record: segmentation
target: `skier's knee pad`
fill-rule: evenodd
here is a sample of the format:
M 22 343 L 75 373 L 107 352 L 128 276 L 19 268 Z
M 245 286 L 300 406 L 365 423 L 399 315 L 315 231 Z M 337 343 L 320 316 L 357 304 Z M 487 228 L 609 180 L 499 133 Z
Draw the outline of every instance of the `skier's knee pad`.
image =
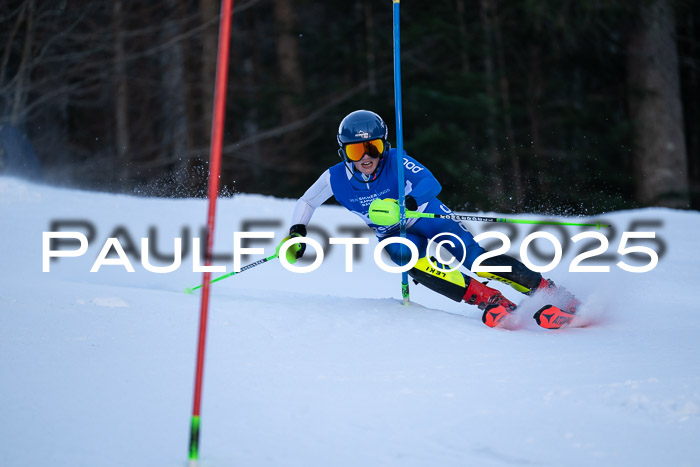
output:
M 527 294 L 537 289 L 541 281 L 542 277 L 540 273 L 531 270 L 522 263 L 514 258 L 504 255 L 500 255 L 485 259 L 481 264 L 484 266 L 511 266 L 511 272 L 477 272 L 476 274 L 481 277 L 497 280 L 506 283 L 518 291 Z
M 458 302 L 462 300 L 466 291 L 466 285 L 465 276 L 457 270 L 450 271 L 436 268 L 431 264 L 426 257 L 422 257 L 417 262 L 415 266 L 408 271 L 408 274 L 417 282 L 453 300 Z

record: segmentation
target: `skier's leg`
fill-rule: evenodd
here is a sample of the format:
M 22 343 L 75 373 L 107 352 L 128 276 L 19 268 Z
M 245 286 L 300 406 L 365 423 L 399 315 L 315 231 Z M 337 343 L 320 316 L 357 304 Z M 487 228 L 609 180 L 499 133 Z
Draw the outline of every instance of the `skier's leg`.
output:
M 484 266 L 510 266 L 510 272 L 483 273 L 477 273 L 478 276 L 501 281 L 510 285 L 517 290 L 527 295 L 531 295 L 540 290 L 551 296 L 553 302 L 569 313 L 575 313 L 581 302 L 562 287 L 557 287 L 554 282 L 543 277 L 540 273 L 530 270 L 521 262 L 509 256 L 500 255 L 487 258 L 480 264 Z M 419 233 L 427 238 L 433 238 L 448 239 L 443 234 L 447 233 L 458 237 L 462 242 L 445 243 L 443 247 L 459 260 L 463 260 L 463 265 L 470 270 L 477 257 L 485 253 L 484 249 L 474 241 L 472 236 L 463 224 L 449 220 L 425 219 L 415 223 L 411 230 Z M 492 307 L 484 312 L 482 319 L 488 326 L 495 326 L 514 308 L 507 305 L 502 307 Z M 491 291 L 498 292 L 477 281 L 466 277 L 464 282 L 471 281 L 473 290 L 469 293 L 465 292 L 463 299 L 469 303 L 485 303 L 480 297 L 490 295 L 486 292 L 476 293 L 475 300 L 470 298 L 480 285 Z M 451 289 L 449 297 L 457 300 L 459 293 L 451 286 L 447 286 Z M 437 291 L 444 290 L 445 286 L 436 286 L 430 287 Z M 423 271 L 413 272 L 418 275 Z M 421 281 L 414 276 L 415 280 Z
M 417 264 L 407 272 L 415 281 L 455 301 L 463 301 L 476 306 L 483 311 L 482 321 L 493 328 L 504 316 L 516 309 L 516 305 L 505 297 L 497 290 L 489 287 L 477 280 L 463 274 L 457 270 L 449 270 L 443 269 L 436 263 L 431 264 L 427 257 L 419 258 Z
M 394 263 L 399 266 L 403 266 L 409 263 L 411 259 L 411 251 L 408 246 L 401 243 L 396 242 L 386 245 L 384 249 Z M 407 232 L 406 239 L 415 245 L 418 251 L 418 257 L 423 256 L 427 245 L 427 240 L 422 236 Z
M 503 255 L 499 255 L 484 259 L 480 265 L 487 267 L 504 267 L 502 266 L 510 267 L 511 272 L 475 272 L 480 277 L 497 280 L 505 283 L 522 293 L 530 295 L 540 288 L 544 279 L 540 273 L 533 271 L 528 268 L 521 262 L 509 256 Z
M 463 274 L 457 270 L 448 270 L 435 262 L 431 263 L 424 255 L 418 261 L 415 266 L 408 271 L 409 275 L 417 282 L 455 301 L 464 301 L 468 303 L 477 305 L 480 309 L 484 309 L 489 305 L 497 304 L 501 302 L 511 311 L 516 306 L 502 296 L 499 291 L 486 286 L 477 280 Z M 404 265 L 408 263 L 411 254 L 408 246 L 398 243 L 391 243 L 384 248 L 396 265 Z M 415 244 L 420 254 L 425 255 L 426 247 L 428 242 L 426 238 L 410 231 L 407 235 L 408 240 Z M 477 244 L 471 240 L 473 244 L 483 252 Z
M 478 276 L 497 280 L 509 284 L 515 289 L 527 295 L 532 295 L 538 291 L 543 291 L 552 297 L 556 297 L 557 301 L 566 312 L 575 313 L 578 307 L 581 303 L 575 296 L 562 287 L 558 287 L 551 279 L 546 279 L 539 273 L 531 270 L 522 263 L 514 258 L 504 255 L 500 255 L 485 259 L 482 263 L 483 266 L 510 266 L 511 272 L 476 272 Z
M 471 234 L 463 223 L 448 219 L 419 219 L 408 231 L 426 238 L 425 245 L 428 246 L 428 240 L 432 240 L 433 244 L 439 244 L 446 250 L 459 262 L 465 267 L 469 269 L 476 258 L 486 252 L 474 239 L 473 235 Z M 424 249 L 419 251 L 422 257 L 433 253 L 431 253 Z M 446 212 L 450 211 L 445 208 Z
M 498 291 L 456 270 L 445 272 L 443 268 L 436 268 L 428 261 L 427 257 L 423 257 L 409 272 L 414 280 L 456 301 L 463 301 L 477 306 L 484 311 L 481 321 L 492 327 L 497 325 L 504 317 L 515 309 L 516 305 L 505 297 Z M 477 257 L 486 252 L 475 240 L 464 224 L 446 219 L 423 219 L 416 222 L 410 229 L 412 233 L 419 234 L 426 239 L 424 245 L 427 246 L 427 238 L 437 241 L 449 240 L 443 246 L 455 259 L 469 268 Z M 419 249 L 419 252 L 428 254 L 427 251 Z

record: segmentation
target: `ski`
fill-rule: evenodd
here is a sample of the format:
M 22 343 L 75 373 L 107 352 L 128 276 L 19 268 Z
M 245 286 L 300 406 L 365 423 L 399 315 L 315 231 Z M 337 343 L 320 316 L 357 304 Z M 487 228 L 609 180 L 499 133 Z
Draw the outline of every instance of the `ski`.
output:
M 538 325 L 545 329 L 559 329 L 572 323 L 575 316 L 575 311 L 567 311 L 553 305 L 549 304 L 539 309 L 533 316 Z M 506 310 L 506 308 L 500 305 L 493 305 L 486 308 L 482 316 L 482 322 L 491 328 L 500 327 L 509 328 L 514 325 L 520 327 L 514 323 L 509 319 L 519 310 Z
M 532 316 L 534 318 L 538 325 L 546 329 L 557 329 L 570 324 L 573 320 L 576 312 L 567 311 L 552 305 L 545 305 Z
M 512 314 L 512 311 L 507 310 L 504 306 L 500 305 L 489 305 L 484 311 L 482 315 L 482 322 L 486 325 L 493 328 L 498 327 L 502 324 L 507 317 Z

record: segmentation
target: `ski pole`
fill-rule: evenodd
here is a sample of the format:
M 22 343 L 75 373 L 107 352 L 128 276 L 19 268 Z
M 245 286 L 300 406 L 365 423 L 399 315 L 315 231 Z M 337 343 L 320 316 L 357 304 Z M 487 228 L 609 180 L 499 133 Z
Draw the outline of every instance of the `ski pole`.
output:
M 221 276 L 214 279 L 209 282 L 211 284 L 240 273 L 249 269 L 253 268 L 278 257 L 277 252 L 275 254 L 252 263 L 242 267 L 238 272 L 234 271 Z M 196 290 L 202 287 L 205 284 L 201 284 L 194 287 L 185 289 L 185 294 L 192 294 Z
M 555 221 L 544 221 L 520 219 L 515 219 L 454 214 L 444 214 L 428 213 L 406 210 L 406 218 L 436 218 L 471 221 L 482 222 L 526 224 L 547 225 L 558 225 L 579 226 L 596 227 L 599 231 L 601 227 L 610 227 L 610 225 L 598 222 L 594 224 L 586 223 L 563 222 Z M 399 206 L 394 200 L 389 200 L 375 199 L 371 204 L 369 208 L 369 216 L 371 221 L 377 225 L 386 226 L 393 225 L 399 222 L 400 217 Z
M 443 214 L 425 213 L 413 211 L 407 211 L 406 217 L 411 218 L 439 218 L 456 220 L 460 220 L 480 222 L 506 223 L 525 224 L 548 225 L 580 226 L 596 227 L 599 231 L 601 227 L 610 227 L 610 225 L 598 222 L 594 224 L 586 223 L 561 222 L 555 221 L 544 221 L 521 219 L 515 219 L 477 216 L 471 215 L 447 214 Z

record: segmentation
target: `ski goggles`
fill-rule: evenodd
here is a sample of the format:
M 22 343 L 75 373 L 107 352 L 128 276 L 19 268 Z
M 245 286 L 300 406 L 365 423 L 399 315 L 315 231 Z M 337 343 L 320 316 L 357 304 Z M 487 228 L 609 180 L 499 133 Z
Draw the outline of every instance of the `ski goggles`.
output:
M 365 142 L 351 143 L 344 146 L 344 150 L 346 157 L 349 161 L 356 162 L 362 159 L 365 153 L 374 158 L 381 156 L 384 152 L 384 142 L 380 139 L 375 140 L 367 141 Z

